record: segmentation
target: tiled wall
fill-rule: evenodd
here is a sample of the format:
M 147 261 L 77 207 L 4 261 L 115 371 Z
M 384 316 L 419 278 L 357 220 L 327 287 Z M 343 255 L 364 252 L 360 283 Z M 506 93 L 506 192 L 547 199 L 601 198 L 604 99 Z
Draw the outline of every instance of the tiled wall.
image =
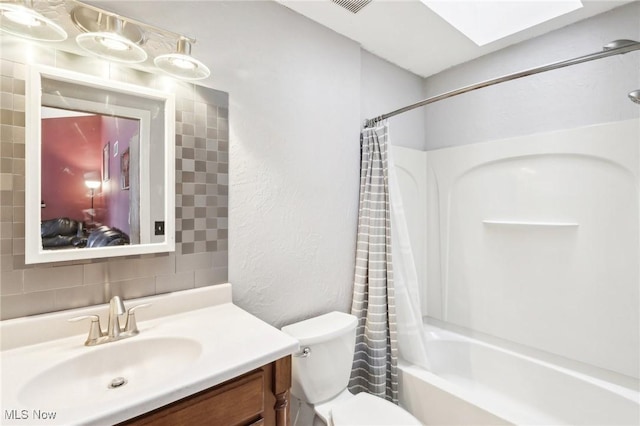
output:
M 105 303 L 114 294 L 126 299 L 227 282 L 228 224 L 228 95 L 222 92 L 157 76 L 56 50 L 2 40 L 0 47 L 0 98 L 0 318 L 5 319 L 96 304 Z M 25 117 L 25 72 L 30 58 L 37 58 L 37 63 L 100 75 L 116 80 L 152 87 L 175 90 L 176 97 L 176 253 L 134 256 L 95 260 L 33 265 L 25 265 L 25 143 Z

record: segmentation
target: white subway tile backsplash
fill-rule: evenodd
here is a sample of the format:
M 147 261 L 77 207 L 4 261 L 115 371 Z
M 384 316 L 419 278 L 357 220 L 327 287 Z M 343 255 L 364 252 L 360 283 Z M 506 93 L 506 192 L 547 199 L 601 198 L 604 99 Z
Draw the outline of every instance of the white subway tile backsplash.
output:
M 209 252 L 205 252 L 203 253 L 199 253 L 181 256 L 177 257 L 176 266 L 176 271 L 179 272 L 202 269 L 210 269 L 213 265 L 213 258 L 214 254 Z
M 15 270 L 13 271 L 4 271 L 0 272 L 0 293 L 2 296 L 7 295 L 12 295 L 19 294 L 23 293 L 24 271 L 22 270 Z
M 200 269 L 195 271 L 195 287 L 201 287 L 214 284 L 218 284 L 227 282 L 228 272 L 227 267 L 222 268 Z
M 55 310 L 55 291 L 41 291 L 5 296 L 0 297 L 0 315 L 5 319 L 37 314 L 45 312 L 50 312 Z
M 156 293 L 164 293 L 194 288 L 194 277 L 195 271 L 187 271 L 169 275 L 156 276 Z
M 156 290 L 155 279 L 154 275 L 153 276 L 145 277 L 122 281 L 114 282 L 105 287 L 109 290 L 107 293 L 111 298 L 111 295 L 118 295 L 125 300 L 153 295 L 157 293 Z
M 78 286 L 83 285 L 83 267 L 80 265 L 64 266 L 26 269 L 24 272 L 24 290 L 26 293 L 33 292 Z
M 83 285 L 83 286 L 61 289 L 55 291 L 55 310 L 60 310 L 77 308 L 92 305 L 107 303 L 109 299 L 109 295 L 105 294 L 105 288 L 101 285 Z

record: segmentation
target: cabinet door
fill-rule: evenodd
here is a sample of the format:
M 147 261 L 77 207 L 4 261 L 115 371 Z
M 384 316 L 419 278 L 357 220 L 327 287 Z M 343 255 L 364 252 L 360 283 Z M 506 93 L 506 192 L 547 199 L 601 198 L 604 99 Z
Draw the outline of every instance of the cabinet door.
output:
M 120 424 L 120 426 L 140 426 L 144 425 L 163 426 L 286 426 L 290 426 L 289 410 L 291 379 L 291 357 L 287 356 L 244 375 L 145 414 Z
M 263 370 L 260 369 L 214 388 L 200 393 L 167 406 L 128 422 L 127 425 L 182 426 L 195 426 L 199 425 L 216 426 L 233 426 L 240 425 L 261 424 L 264 407 L 264 383 Z

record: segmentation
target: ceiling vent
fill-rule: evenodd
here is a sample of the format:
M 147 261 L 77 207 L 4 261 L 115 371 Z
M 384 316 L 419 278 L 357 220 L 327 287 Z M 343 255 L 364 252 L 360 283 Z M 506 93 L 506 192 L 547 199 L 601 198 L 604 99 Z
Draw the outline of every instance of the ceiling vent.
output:
M 330 0 L 334 3 L 342 7 L 355 14 L 357 13 L 371 2 L 373 0 Z

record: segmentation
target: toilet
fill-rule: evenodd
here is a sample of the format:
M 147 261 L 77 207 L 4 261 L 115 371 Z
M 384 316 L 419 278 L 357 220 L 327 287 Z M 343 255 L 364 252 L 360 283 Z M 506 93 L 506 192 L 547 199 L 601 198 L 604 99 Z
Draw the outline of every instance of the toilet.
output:
M 377 425 L 400 426 L 416 426 L 421 424 L 417 419 L 398 406 L 386 400 L 366 393 L 352 394 L 347 390 L 354 355 L 357 320 L 355 316 L 340 312 L 332 312 L 283 327 L 282 331 L 297 339 L 300 344 L 300 352 L 293 355 L 292 366 L 292 385 L 291 392 L 294 397 L 311 405 L 315 412 L 314 425 L 343 426 L 372 426 Z

